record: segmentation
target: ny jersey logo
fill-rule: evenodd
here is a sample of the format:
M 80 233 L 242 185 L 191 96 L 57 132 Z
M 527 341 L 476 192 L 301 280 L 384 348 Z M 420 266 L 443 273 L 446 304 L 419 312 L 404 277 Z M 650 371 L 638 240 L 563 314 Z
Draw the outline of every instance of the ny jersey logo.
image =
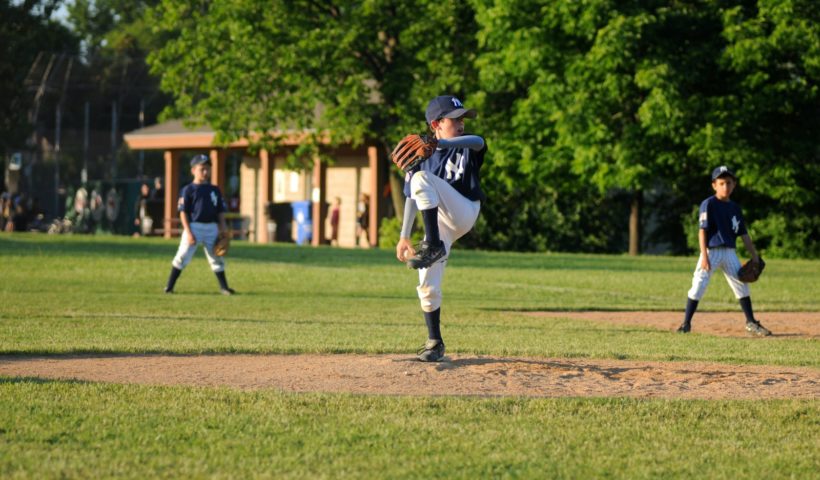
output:
M 455 161 L 453 161 L 453 158 L 448 158 L 447 162 L 445 166 L 446 178 L 449 182 L 449 180 L 459 181 L 463 176 L 464 172 L 464 155 L 460 152 L 455 153 Z
M 218 199 L 215 191 L 211 191 L 211 193 L 210 195 L 213 206 L 216 207 L 218 203 Z
M 733 216 L 731 220 L 732 222 L 732 228 L 735 234 L 737 234 L 739 230 L 740 222 L 737 218 L 736 216 Z

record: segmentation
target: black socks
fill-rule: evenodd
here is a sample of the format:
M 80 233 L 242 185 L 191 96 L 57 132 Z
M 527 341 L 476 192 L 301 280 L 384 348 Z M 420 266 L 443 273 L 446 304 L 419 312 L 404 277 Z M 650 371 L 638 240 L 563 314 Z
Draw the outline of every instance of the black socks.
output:
M 221 272 L 215 272 L 215 274 L 219 282 L 221 290 L 227 290 L 229 289 L 224 271 L 219 271 Z
M 441 243 L 438 225 L 438 207 L 434 207 L 430 209 L 421 210 L 425 231 L 425 235 L 426 241 L 432 245 L 437 246 Z
M 739 299 L 740 305 L 745 315 L 747 322 L 755 322 L 751 301 L 750 297 L 747 296 Z
M 739 299 L 739 303 L 744 313 L 747 322 L 755 322 L 751 300 L 748 296 Z M 687 299 L 684 323 L 689 325 L 698 305 L 698 301 L 687 298 Z
M 173 266 L 168 279 L 167 285 L 165 290 L 166 292 L 173 291 L 175 284 L 180 275 L 182 271 Z
M 684 324 L 691 324 L 691 320 L 697 308 L 699 302 L 687 297 L 687 302 L 685 312 Z
M 428 338 L 430 339 L 441 340 L 440 323 L 440 308 L 430 312 L 424 312 L 425 321 L 427 325 L 428 331 Z

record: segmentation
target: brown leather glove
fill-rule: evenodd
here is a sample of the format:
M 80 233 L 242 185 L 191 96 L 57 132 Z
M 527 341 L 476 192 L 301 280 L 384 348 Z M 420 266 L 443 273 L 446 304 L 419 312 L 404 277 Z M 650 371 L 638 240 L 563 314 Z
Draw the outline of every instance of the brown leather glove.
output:
M 430 157 L 435 152 L 438 142 L 437 138 L 430 136 L 423 136 L 416 134 L 409 134 L 402 139 L 396 146 L 391 154 L 391 159 L 396 166 L 405 172 L 408 171 Z

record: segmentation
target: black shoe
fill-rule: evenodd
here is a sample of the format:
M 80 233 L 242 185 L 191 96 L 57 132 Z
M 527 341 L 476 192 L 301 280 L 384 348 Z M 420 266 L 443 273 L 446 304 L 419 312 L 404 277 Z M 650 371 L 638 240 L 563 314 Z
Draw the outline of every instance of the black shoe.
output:
M 414 256 L 407 260 L 408 267 L 415 269 L 419 269 L 428 268 L 446 256 L 446 249 L 443 242 L 439 242 L 439 245 L 435 246 L 432 245 L 426 241 L 422 241 Z
M 691 329 L 691 324 L 688 322 L 684 322 L 677 328 L 677 333 L 689 333 Z
M 173 289 L 170 289 L 166 287 L 164 290 L 164 293 L 167 294 L 173 294 L 175 293 Z
M 228 296 L 233 295 L 235 294 L 235 290 L 231 288 L 224 288 L 220 290 L 220 294 Z
M 770 336 L 771 332 L 760 324 L 760 322 L 756 321 L 746 322 L 746 331 L 750 334 L 756 336 Z
M 443 358 L 445 351 L 445 345 L 443 340 L 435 339 L 428 339 L 424 346 L 418 351 L 418 360 L 424 362 L 435 362 L 439 361 Z

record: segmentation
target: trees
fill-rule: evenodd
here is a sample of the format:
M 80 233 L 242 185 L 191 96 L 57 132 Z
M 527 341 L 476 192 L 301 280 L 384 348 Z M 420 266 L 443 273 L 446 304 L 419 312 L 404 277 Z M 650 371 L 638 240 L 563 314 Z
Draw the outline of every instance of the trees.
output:
M 631 223 L 636 226 L 642 191 L 655 190 L 655 197 L 668 197 L 674 210 L 655 221 L 680 234 L 679 217 L 691 210 L 691 204 L 709 195 L 707 173 L 718 164 L 731 164 L 741 177 L 748 216 L 767 229 L 768 222 L 795 226 L 780 235 L 807 237 L 805 232 L 817 232 L 817 197 L 805 187 L 817 183 L 817 151 L 818 125 L 818 7 L 816 2 L 781 0 L 736 3 L 727 7 L 725 2 L 568 2 L 487 0 L 474 2 L 480 24 L 481 51 L 478 62 L 485 97 L 495 99 L 496 123 L 509 119 L 493 141 L 505 147 L 493 155 L 497 193 L 519 199 L 515 204 L 524 212 L 551 210 L 537 191 L 554 196 L 555 212 L 541 214 L 544 223 L 569 221 L 568 228 L 579 229 L 582 224 L 567 216 L 567 196 L 580 212 L 602 204 L 604 197 L 618 191 L 632 192 Z M 799 208 L 787 217 L 777 212 L 786 206 Z M 633 229 L 629 252 L 636 253 L 638 243 Z M 606 237 L 609 233 L 593 230 L 586 235 Z M 535 195 L 519 195 L 526 184 Z M 807 245 L 803 252 L 816 252 L 816 246 Z M 689 199 L 689 206 L 678 199 Z
M 58 7 L 59 1 L 37 1 L 11 2 L 7 0 L 0 0 L 0 62 L 0 131 L 0 152 L 4 157 L 13 150 L 23 148 L 34 127 L 29 116 L 35 95 L 34 85 L 26 85 L 25 81 L 37 57 L 40 52 L 73 53 L 77 49 L 78 41 L 66 27 L 51 19 L 52 12 Z
M 314 133 L 290 161 L 293 167 L 309 164 L 318 152 L 319 138 L 329 133 L 331 143 L 346 141 L 357 144 L 369 138 L 379 143 L 386 158 L 395 140 L 408 131 L 424 130 L 423 112 L 429 98 L 447 91 L 460 95 L 470 91 L 475 76 L 471 62 L 475 43 L 472 9 L 459 2 L 396 2 L 385 0 L 351 2 L 285 1 L 281 0 L 214 2 L 164 0 L 153 12 L 158 31 L 175 37 L 149 57 L 154 72 L 162 74 L 162 87 L 173 95 L 176 103 L 166 114 L 210 125 L 223 143 L 250 135 L 252 131 L 266 134 L 257 145 L 273 147 L 281 138 L 274 132 L 291 129 Z
M 638 225 L 650 225 L 648 236 L 678 254 L 686 249 L 681 221 L 689 224 L 692 206 L 710 194 L 708 174 L 718 164 L 732 165 L 742 181 L 738 194 L 761 247 L 779 255 L 820 255 L 820 201 L 814 187 L 820 180 L 820 150 L 820 4 L 810 0 L 658 1 L 654 0 L 559 2 L 544 0 L 472 0 L 467 3 L 432 2 L 278 0 L 221 2 L 163 0 L 151 12 L 156 34 L 169 39 L 150 56 L 150 64 L 176 102 L 167 114 L 211 125 L 224 143 L 254 132 L 270 132 L 258 145 L 275 145 L 279 138 L 271 132 L 289 128 L 313 132 L 313 138 L 293 158 L 292 167 L 318 154 L 319 136 L 330 133 L 332 142 L 377 140 L 385 155 L 401 134 L 424 129 L 421 113 L 428 98 L 444 92 L 463 96 L 482 112 L 474 127 L 488 138 L 490 150 L 483 177 L 490 197 L 471 243 L 485 248 L 533 250 L 624 251 L 631 216 L 630 252 L 638 253 Z

